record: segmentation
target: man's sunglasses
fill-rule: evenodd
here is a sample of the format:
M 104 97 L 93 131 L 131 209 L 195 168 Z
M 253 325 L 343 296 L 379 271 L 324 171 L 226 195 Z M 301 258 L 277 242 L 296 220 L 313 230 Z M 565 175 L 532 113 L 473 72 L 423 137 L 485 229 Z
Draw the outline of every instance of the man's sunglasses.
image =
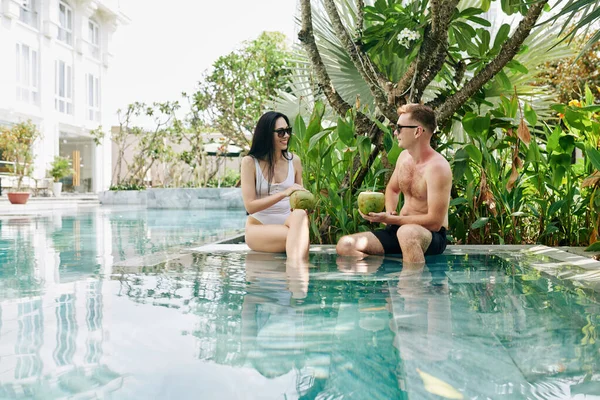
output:
M 280 138 L 284 138 L 285 134 L 288 134 L 290 137 L 292 134 L 292 127 L 287 127 L 289 128 L 283 128 L 277 129 L 273 132 L 277 133 L 277 136 Z
M 420 126 L 408 125 L 404 125 L 390 124 L 389 127 L 390 128 L 392 132 L 396 131 L 400 132 L 403 128 L 417 128 Z

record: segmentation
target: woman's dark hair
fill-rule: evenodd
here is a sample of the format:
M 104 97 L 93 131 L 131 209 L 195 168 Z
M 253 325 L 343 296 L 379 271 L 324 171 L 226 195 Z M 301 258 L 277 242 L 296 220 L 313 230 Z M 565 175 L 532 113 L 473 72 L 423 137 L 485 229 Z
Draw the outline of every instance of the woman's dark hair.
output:
M 289 127 L 289 120 L 287 116 L 279 112 L 272 111 L 268 111 L 260 117 L 255 128 L 249 155 L 258 160 L 266 161 L 268 166 L 267 176 L 268 188 L 267 194 L 270 192 L 270 185 L 274 175 L 274 162 L 276 158 L 274 146 L 274 134 L 276 122 L 279 118 L 283 118 Z M 291 160 L 291 154 L 286 150 L 282 150 L 281 154 L 286 160 Z M 261 171 L 256 171 L 257 174 Z

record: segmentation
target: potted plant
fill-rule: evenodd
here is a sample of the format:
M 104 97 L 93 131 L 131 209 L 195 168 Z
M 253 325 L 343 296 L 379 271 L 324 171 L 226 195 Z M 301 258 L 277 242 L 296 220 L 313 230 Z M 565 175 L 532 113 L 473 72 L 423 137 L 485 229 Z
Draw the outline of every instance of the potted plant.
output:
M 25 204 L 31 193 L 23 191 L 23 181 L 26 176 L 28 177 L 32 175 L 34 158 L 33 149 L 33 145 L 36 140 L 42 136 L 37 127 L 30 121 L 15 124 L 11 127 L 0 127 L 0 147 L 3 151 L 3 156 L 6 160 L 14 163 L 15 173 L 17 180 L 17 184 L 13 191 L 8 193 L 9 201 L 13 204 Z
M 60 197 L 62 190 L 62 182 L 59 180 L 73 174 L 73 170 L 71 167 L 70 162 L 68 158 L 59 156 L 55 156 L 54 160 L 51 164 L 51 168 L 49 171 L 49 175 L 54 179 L 53 188 L 53 193 L 55 197 Z

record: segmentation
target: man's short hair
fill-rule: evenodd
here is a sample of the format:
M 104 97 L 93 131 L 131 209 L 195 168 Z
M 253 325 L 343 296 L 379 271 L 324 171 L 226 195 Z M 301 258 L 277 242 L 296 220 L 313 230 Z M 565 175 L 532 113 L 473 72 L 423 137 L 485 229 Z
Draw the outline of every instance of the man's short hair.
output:
M 419 104 L 406 104 L 398 108 L 397 112 L 399 116 L 405 113 L 410 114 L 411 118 L 417 122 L 421 124 L 432 134 L 436 131 L 437 123 L 434 111 L 431 107 Z

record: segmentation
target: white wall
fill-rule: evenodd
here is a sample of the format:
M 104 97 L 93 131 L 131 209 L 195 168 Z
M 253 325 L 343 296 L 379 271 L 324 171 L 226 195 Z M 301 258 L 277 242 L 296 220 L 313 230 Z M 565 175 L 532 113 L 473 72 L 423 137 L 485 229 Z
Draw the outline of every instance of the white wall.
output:
M 59 139 L 61 135 L 78 139 L 90 138 L 90 131 L 100 126 L 109 127 L 109 108 L 104 99 L 108 97 L 105 90 L 110 58 L 110 46 L 112 36 L 120 23 L 127 22 L 127 18 L 118 11 L 118 3 L 113 0 L 93 0 L 65 1 L 72 8 L 72 46 L 58 40 L 59 26 L 59 0 L 36 0 L 38 16 L 37 28 L 21 21 L 20 16 L 22 0 L 0 0 L 0 77 L 0 124 L 11 124 L 30 119 L 36 124 L 44 136 L 35 146 L 36 155 L 34 177 L 39 178 L 45 177 L 50 163 L 59 152 Z M 17 100 L 17 63 L 16 46 L 17 42 L 28 46 L 38 54 L 38 87 L 39 99 L 36 105 Z M 55 106 L 56 60 L 61 60 L 72 66 L 73 110 L 71 115 L 57 111 Z M 107 145 L 103 144 L 95 148 L 93 160 L 93 191 L 106 190 L 110 184 L 111 151 L 110 142 L 106 140 Z M 99 79 L 100 102 L 99 106 L 100 116 L 96 121 L 88 119 L 87 74 L 92 74 Z M 99 56 L 95 56 L 88 38 L 88 22 L 90 18 L 99 25 L 100 49 Z

